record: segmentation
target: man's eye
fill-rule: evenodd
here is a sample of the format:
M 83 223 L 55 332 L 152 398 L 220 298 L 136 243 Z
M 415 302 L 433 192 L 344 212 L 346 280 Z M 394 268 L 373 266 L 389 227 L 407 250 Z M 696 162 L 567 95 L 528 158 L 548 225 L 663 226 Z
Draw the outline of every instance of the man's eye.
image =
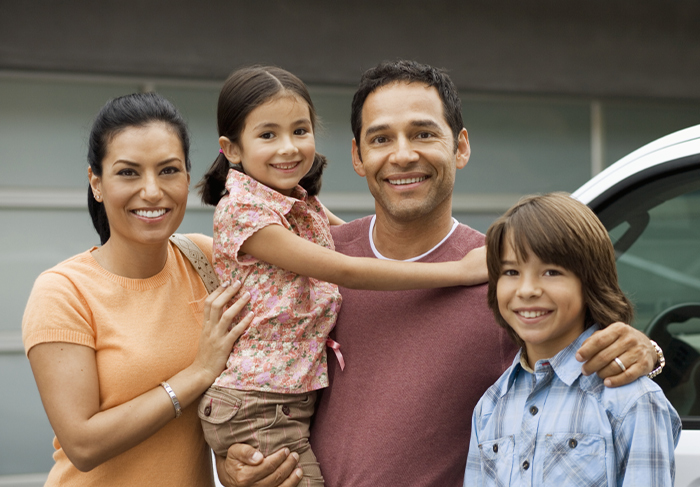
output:
M 381 144 L 385 143 L 388 139 L 386 137 L 382 136 L 378 136 L 372 139 L 372 143 L 377 143 Z
M 424 139 L 432 137 L 432 134 L 428 132 L 422 132 L 418 134 L 417 138 L 422 139 Z

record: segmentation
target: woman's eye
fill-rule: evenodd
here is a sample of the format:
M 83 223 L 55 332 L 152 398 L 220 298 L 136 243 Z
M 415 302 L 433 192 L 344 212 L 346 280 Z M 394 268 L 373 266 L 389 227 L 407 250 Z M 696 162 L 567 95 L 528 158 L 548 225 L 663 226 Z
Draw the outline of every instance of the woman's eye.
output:
M 132 176 L 136 175 L 136 172 L 132 169 L 123 169 L 119 171 L 118 172 L 117 174 L 121 176 Z
M 170 166 L 171 167 L 167 167 L 162 170 L 162 174 L 167 174 L 165 175 L 174 174 L 180 172 L 179 168 Z

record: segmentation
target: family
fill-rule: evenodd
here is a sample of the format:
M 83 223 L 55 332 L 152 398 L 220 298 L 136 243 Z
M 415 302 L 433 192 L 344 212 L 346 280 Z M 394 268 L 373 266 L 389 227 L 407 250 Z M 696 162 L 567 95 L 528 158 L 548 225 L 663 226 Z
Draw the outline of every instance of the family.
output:
M 204 202 L 215 206 L 213 238 L 196 234 L 185 236 L 212 262 L 221 285 L 209 294 L 200 274 L 170 238 L 183 220 L 190 184 L 189 136 L 185 122 L 174 106 L 158 94 L 133 94 L 110 100 L 97 115 L 88 140 L 88 208 L 102 245 L 77 255 L 42 273 L 35 283 L 23 317 L 23 342 L 54 434 L 55 462 L 46 485 L 213 485 L 210 447 L 215 453 L 219 481 L 226 486 L 296 486 L 633 485 L 673 485 L 673 450 L 680 433 L 680 419 L 659 388 L 645 376 L 659 373 L 664 360 L 659 347 L 629 325 L 633 309 L 617 285 L 614 252 L 606 231 L 589 208 L 560 193 L 524 198 L 491 226 L 486 237 L 451 217 L 455 173 L 469 162 L 470 148 L 456 88 L 444 71 L 409 60 L 382 63 L 364 73 L 352 102 L 352 163 L 375 199 L 375 215 L 344 224 L 317 199 L 326 159 L 315 151 L 316 112 L 305 84 L 281 68 L 258 66 L 236 70 L 223 85 L 218 104 L 219 155 L 198 186 Z

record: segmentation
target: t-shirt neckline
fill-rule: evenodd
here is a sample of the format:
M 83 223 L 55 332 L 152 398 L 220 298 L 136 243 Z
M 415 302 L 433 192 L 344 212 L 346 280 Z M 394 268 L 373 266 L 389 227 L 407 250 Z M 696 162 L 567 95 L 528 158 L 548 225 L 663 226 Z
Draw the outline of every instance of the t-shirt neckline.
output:
M 459 222 L 452 216 L 453 224 L 451 229 L 448 233 L 441 241 L 428 251 L 418 256 L 403 260 L 406 262 L 412 262 L 420 260 L 430 254 L 441 246 L 453 233 L 459 224 Z M 376 248 L 373 238 L 373 231 L 376 219 L 376 215 L 373 215 L 370 222 L 369 231 L 369 240 L 372 251 L 376 258 L 384 260 L 396 260 L 398 259 L 393 259 L 383 256 Z

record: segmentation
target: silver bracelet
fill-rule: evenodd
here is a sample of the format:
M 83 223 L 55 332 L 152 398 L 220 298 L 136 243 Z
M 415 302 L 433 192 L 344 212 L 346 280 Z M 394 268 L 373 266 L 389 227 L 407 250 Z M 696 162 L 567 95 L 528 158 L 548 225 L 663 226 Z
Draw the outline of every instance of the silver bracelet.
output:
M 655 369 L 647 375 L 651 379 L 657 376 L 661 373 L 663 368 L 665 365 L 665 358 L 662 350 L 658 344 L 655 341 L 651 340 L 650 341 L 655 350 L 657 354 L 657 365 Z
M 180 417 L 182 413 L 182 409 L 176 395 L 170 386 L 167 382 L 163 381 L 160 384 L 165 390 L 170 397 L 175 410 L 175 417 L 176 419 Z

